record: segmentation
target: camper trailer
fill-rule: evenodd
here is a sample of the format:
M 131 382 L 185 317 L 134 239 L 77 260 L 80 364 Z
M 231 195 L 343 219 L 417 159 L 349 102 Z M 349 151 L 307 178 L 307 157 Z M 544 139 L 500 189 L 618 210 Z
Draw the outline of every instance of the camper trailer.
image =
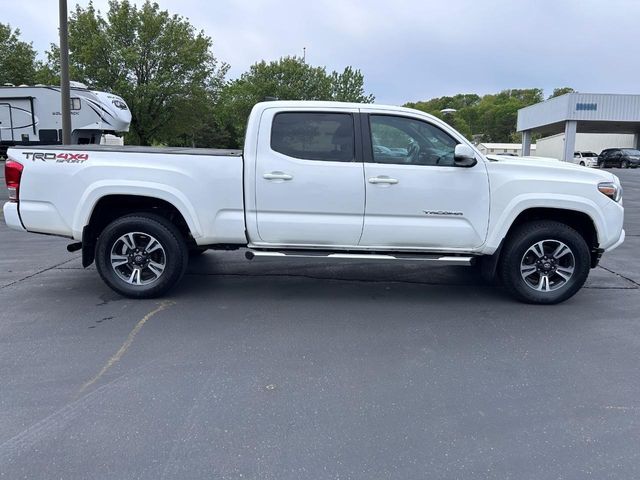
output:
M 0 87 L 0 156 L 4 155 L 8 147 L 19 145 L 53 145 L 61 143 L 62 135 L 61 95 L 59 87 L 42 85 L 30 86 L 20 86 L 6 85 Z M 116 134 L 128 131 L 132 115 L 122 97 L 106 92 L 91 91 L 84 85 L 77 82 L 71 82 L 71 140 L 73 144 L 99 144 L 104 134 Z

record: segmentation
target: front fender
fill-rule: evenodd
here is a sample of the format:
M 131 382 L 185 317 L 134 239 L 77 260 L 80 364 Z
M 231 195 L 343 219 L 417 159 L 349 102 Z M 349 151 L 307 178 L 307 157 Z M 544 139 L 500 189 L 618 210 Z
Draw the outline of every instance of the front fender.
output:
M 599 243 L 604 242 L 607 222 L 601 207 L 589 198 L 555 193 L 557 194 L 547 194 L 542 198 L 535 194 L 521 194 L 512 199 L 495 217 L 490 223 L 489 234 L 485 247 L 485 253 L 492 254 L 497 249 L 518 216 L 527 210 L 535 208 L 546 208 L 581 212 L 589 216 L 593 222 L 598 236 Z

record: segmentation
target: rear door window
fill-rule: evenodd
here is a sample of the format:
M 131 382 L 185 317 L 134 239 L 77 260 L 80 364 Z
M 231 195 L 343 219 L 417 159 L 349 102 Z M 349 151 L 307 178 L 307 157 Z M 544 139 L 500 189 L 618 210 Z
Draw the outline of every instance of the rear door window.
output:
M 302 112 L 284 112 L 275 115 L 271 131 L 271 149 L 286 156 L 307 160 L 326 161 L 353 162 L 355 158 L 354 139 L 354 120 L 351 114 L 339 113 Z

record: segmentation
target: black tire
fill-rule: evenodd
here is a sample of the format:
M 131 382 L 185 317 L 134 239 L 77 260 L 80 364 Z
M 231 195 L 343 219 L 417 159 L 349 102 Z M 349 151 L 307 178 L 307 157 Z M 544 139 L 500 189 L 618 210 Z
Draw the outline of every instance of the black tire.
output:
M 564 301 L 573 296 L 584 284 L 588 276 L 591 264 L 590 250 L 585 240 L 577 231 L 565 224 L 554 221 L 536 221 L 521 225 L 509 235 L 502 253 L 499 268 L 499 275 L 506 290 L 514 297 L 522 302 L 536 304 L 556 304 Z M 543 257 L 537 257 L 532 254 L 532 249 L 539 242 L 544 242 L 542 250 L 546 247 L 563 244 L 570 249 L 571 257 L 566 256 L 560 259 L 546 260 L 547 256 L 552 257 L 551 251 Z M 536 270 L 527 276 L 528 281 L 524 279 L 525 274 L 520 272 L 523 264 L 527 263 L 530 255 L 534 260 L 540 260 L 540 265 L 529 264 L 527 268 L 540 268 L 541 274 Z M 556 262 L 565 262 L 573 260 L 573 273 L 566 281 L 556 273 L 568 268 Z M 527 282 L 538 283 L 537 287 L 547 288 L 547 291 L 540 291 Z M 546 286 L 542 277 L 547 276 Z M 547 271 L 550 265 L 551 270 Z
M 585 166 L 585 162 L 583 161 L 582 161 L 578 164 L 581 166 Z
M 625 168 L 625 169 L 629 168 L 629 162 L 626 160 L 622 160 L 620 164 L 620 168 Z
M 102 279 L 111 289 L 124 296 L 132 298 L 153 298 L 162 295 L 175 285 L 182 277 L 186 270 L 188 262 L 188 250 L 184 239 L 180 232 L 170 221 L 158 215 L 147 213 L 142 213 L 124 216 L 115 220 L 106 227 L 97 239 L 95 256 L 97 269 Z M 121 274 L 127 275 L 129 270 L 133 271 L 132 265 L 137 267 L 137 264 L 127 263 L 117 268 L 112 266 L 112 256 L 113 250 L 124 244 L 122 239 L 126 234 L 135 232 L 134 236 L 142 242 L 146 236 L 155 239 L 161 246 L 161 258 L 164 268 L 159 275 L 155 272 L 145 274 L 150 278 L 147 284 L 132 284 L 121 278 Z M 121 257 L 131 256 L 135 251 L 129 249 L 119 252 Z M 138 283 L 143 279 L 140 272 L 137 276 Z M 148 257 L 158 254 L 149 252 Z M 145 271 L 142 266 L 140 271 Z M 154 273 L 158 278 L 153 278 Z

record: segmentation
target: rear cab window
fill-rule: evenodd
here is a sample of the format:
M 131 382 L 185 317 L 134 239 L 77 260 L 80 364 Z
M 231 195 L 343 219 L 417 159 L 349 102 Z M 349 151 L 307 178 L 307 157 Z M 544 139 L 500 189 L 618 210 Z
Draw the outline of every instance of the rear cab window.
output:
M 272 123 L 270 145 L 272 150 L 287 156 L 305 160 L 351 162 L 355 161 L 355 132 L 353 115 L 349 113 L 317 112 L 282 112 L 275 115 Z

